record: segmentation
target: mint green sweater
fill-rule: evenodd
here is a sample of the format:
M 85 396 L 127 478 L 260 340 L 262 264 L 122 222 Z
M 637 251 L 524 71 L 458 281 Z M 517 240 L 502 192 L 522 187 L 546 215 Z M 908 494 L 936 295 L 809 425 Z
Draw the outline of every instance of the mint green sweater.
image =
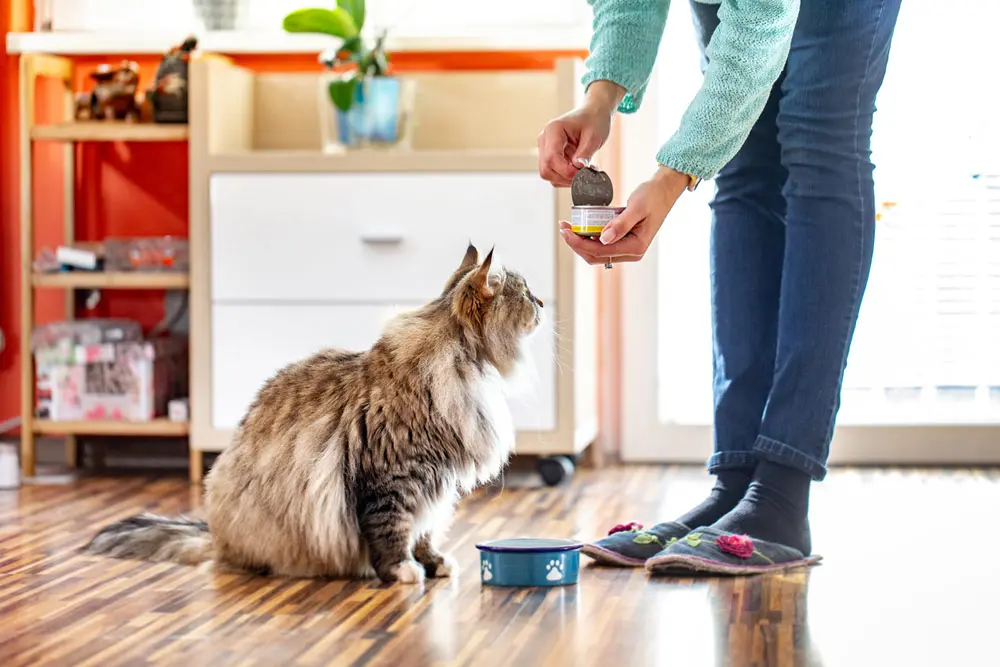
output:
M 696 0 L 708 4 L 719 4 L 719 24 L 708 46 L 709 65 L 701 88 L 683 115 L 679 129 L 657 152 L 658 163 L 704 179 L 711 179 L 738 152 L 764 108 L 772 87 L 785 65 L 799 8 L 799 0 Z M 625 87 L 627 94 L 619 108 L 622 113 L 634 113 L 641 104 L 664 30 L 670 0 L 587 0 L 593 8 L 593 35 L 583 83 L 585 87 L 596 80 L 608 80 Z

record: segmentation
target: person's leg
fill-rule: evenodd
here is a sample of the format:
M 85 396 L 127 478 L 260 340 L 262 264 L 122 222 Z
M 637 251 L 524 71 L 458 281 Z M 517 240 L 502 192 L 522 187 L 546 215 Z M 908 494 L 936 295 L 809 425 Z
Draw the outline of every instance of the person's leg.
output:
M 762 461 L 743 501 L 712 527 L 725 533 L 737 533 L 791 547 L 807 556 L 811 550 L 807 514 L 810 481 L 824 479 L 846 362 L 872 259 L 875 221 L 873 167 L 870 157 L 870 140 L 876 95 L 883 81 L 900 0 L 868 0 L 846 3 L 835 0 L 816 0 L 802 4 L 785 73 L 777 122 L 782 163 L 789 172 L 784 194 L 788 206 L 774 377 L 754 451 Z
M 707 466 L 717 479 L 706 500 L 672 522 L 660 523 L 642 531 L 624 530 L 584 546 L 583 553 L 604 564 L 636 567 L 697 526 L 711 524 L 729 511 L 743 498 L 758 460 L 752 452 L 773 375 L 779 291 L 783 257 L 785 204 L 781 191 L 788 174 L 781 164 L 777 133 L 779 83 L 741 150 L 716 178 L 711 237 L 711 277 L 714 346 L 715 452 Z M 702 55 L 718 23 L 718 6 L 692 1 L 692 14 Z
M 677 519 L 692 528 L 711 524 L 733 508 L 745 493 L 757 461 L 752 449 L 760 430 L 762 417 L 773 377 L 777 334 L 777 324 L 784 246 L 786 203 L 781 191 L 787 179 L 777 138 L 777 117 L 781 83 L 780 78 L 764 110 L 738 154 L 715 177 L 716 192 L 712 204 L 711 242 L 710 246 L 714 389 L 714 453 L 708 463 L 709 471 L 718 477 L 709 499 Z M 706 67 L 705 49 L 718 22 L 716 6 L 693 1 L 692 9 Z

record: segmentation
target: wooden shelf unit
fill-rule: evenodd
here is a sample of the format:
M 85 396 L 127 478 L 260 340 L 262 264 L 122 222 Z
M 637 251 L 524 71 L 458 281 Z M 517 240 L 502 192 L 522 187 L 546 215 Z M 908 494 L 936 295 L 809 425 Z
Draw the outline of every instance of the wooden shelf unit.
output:
M 188 273 L 174 272 L 155 273 L 151 272 L 98 272 L 75 271 L 49 274 L 34 274 L 31 279 L 35 287 L 71 289 L 157 290 L 180 290 L 189 288 L 190 280 Z
M 73 244 L 75 233 L 75 198 L 74 149 L 77 142 L 159 142 L 188 141 L 188 126 L 177 124 L 151 124 L 109 121 L 74 122 L 73 61 L 69 58 L 45 54 L 22 54 L 19 61 L 20 145 L 21 162 L 20 179 L 21 326 L 20 333 L 21 375 L 21 466 L 24 477 L 34 477 L 36 464 L 35 435 L 61 436 L 65 438 L 67 465 L 76 466 L 78 455 L 76 436 L 84 435 L 185 437 L 189 432 L 189 424 L 159 419 L 143 423 L 106 420 L 54 422 L 35 417 L 35 382 L 34 363 L 30 340 L 34 325 L 34 290 L 40 288 L 65 289 L 65 319 L 72 320 L 75 315 L 74 289 L 112 289 L 159 290 L 190 289 L 190 279 L 187 273 L 71 272 L 52 274 L 38 274 L 33 271 L 35 210 L 33 199 L 33 141 L 50 141 L 63 143 L 63 206 L 64 244 Z M 35 125 L 35 101 L 36 81 L 40 78 L 56 79 L 64 83 L 64 123 Z
M 186 141 L 188 137 L 188 126 L 179 124 L 160 124 L 117 121 L 97 121 L 69 122 L 36 126 L 31 129 L 31 139 L 37 141 L 78 142 L 112 142 L 116 141 L 133 142 L 159 142 Z

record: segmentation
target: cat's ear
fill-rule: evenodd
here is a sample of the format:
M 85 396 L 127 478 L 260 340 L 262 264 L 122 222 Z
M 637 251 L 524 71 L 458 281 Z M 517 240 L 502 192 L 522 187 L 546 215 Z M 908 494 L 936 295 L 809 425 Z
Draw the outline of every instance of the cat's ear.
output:
M 493 253 L 492 249 L 483 262 L 474 270 L 468 274 L 460 285 L 452 302 L 453 312 L 468 324 L 480 329 L 483 325 L 489 303 L 494 294 L 494 290 L 489 281 L 489 275 Z
M 474 267 L 478 262 L 478 252 L 470 240 L 462 261 L 458 270 L 463 272 L 468 269 Z
M 469 283 L 475 287 L 479 295 L 485 298 L 492 297 L 494 292 L 489 283 L 489 276 L 494 250 L 492 247 L 490 252 L 476 270 L 470 276 Z
M 452 273 L 445 285 L 442 291 L 442 295 L 448 294 L 470 270 L 476 266 L 478 262 L 478 252 L 470 240 L 462 261 L 457 270 Z

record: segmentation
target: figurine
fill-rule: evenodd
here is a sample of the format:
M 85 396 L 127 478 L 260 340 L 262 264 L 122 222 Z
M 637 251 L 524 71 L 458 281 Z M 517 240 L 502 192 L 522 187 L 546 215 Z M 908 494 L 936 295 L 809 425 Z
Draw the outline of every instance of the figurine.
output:
M 106 64 L 100 65 L 91 77 L 97 82 L 91 96 L 91 117 L 96 119 L 137 121 L 139 117 L 139 110 L 136 100 L 139 78 L 138 64 L 134 62 L 122 61 L 117 70 Z
M 91 120 L 93 116 L 92 103 L 92 93 L 86 92 L 75 93 L 74 100 L 74 118 L 78 121 L 84 121 Z
M 153 118 L 156 123 L 188 123 L 188 67 L 192 51 L 197 47 L 197 38 L 191 35 L 178 46 L 173 47 L 166 53 L 157 70 L 152 88 L 147 92 L 146 97 L 151 102 Z

